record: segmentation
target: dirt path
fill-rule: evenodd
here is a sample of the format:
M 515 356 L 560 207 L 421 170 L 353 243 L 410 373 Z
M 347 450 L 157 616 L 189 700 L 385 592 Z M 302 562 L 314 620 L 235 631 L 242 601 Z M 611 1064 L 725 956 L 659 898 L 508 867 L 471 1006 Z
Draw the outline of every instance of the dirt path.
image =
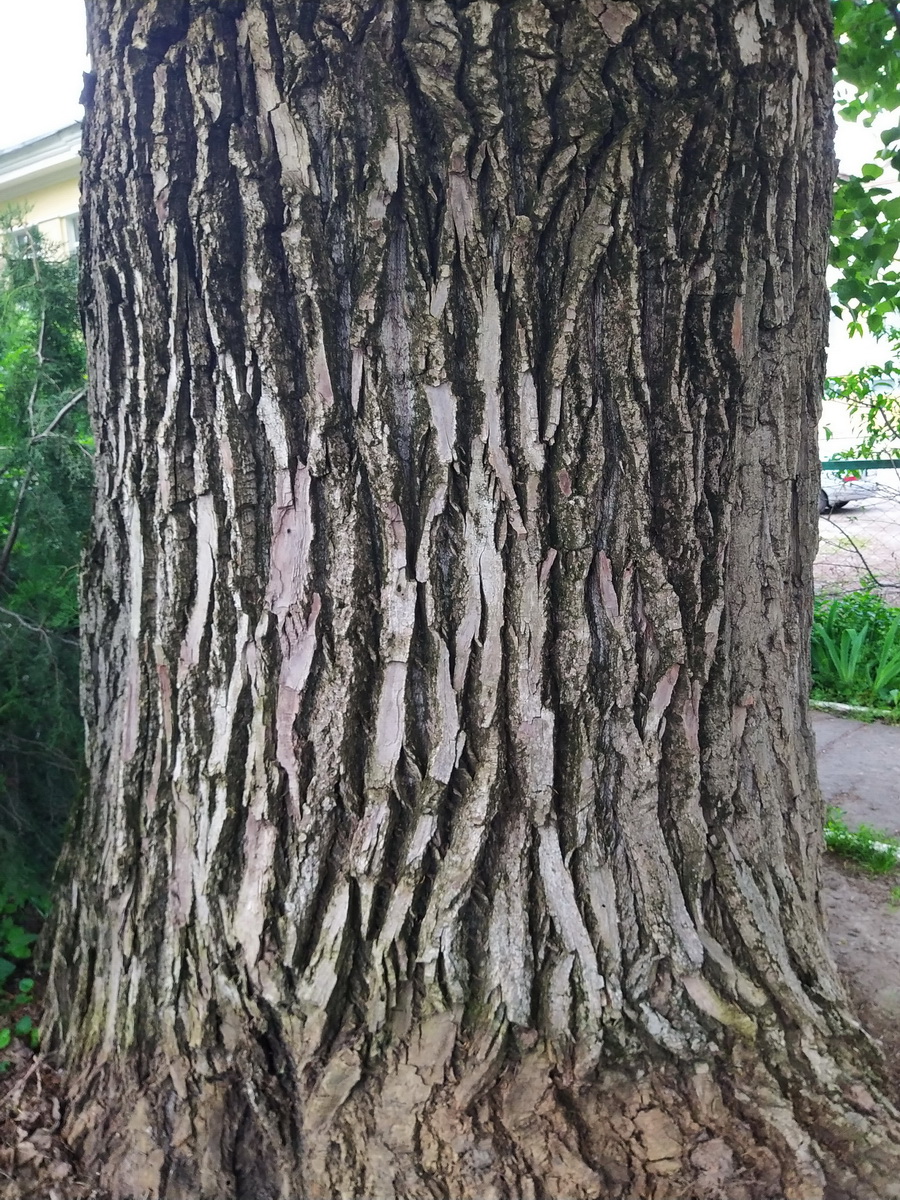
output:
M 900 884 L 900 872 L 890 877 L 873 877 L 854 865 L 828 854 L 824 871 L 824 899 L 830 938 L 837 964 L 867 1029 L 881 1040 L 900 1103 L 900 908 L 896 889 Z M 900 726 L 869 724 L 818 713 L 814 715 L 820 782 L 826 802 L 842 809 L 851 828 L 866 824 L 894 835 L 900 835 Z
M 900 910 L 891 893 L 897 886 L 898 878 L 873 877 L 829 855 L 825 862 L 824 895 L 831 944 L 839 969 L 864 1026 L 881 1041 L 889 1074 L 895 1088 L 894 1103 L 900 1102 Z

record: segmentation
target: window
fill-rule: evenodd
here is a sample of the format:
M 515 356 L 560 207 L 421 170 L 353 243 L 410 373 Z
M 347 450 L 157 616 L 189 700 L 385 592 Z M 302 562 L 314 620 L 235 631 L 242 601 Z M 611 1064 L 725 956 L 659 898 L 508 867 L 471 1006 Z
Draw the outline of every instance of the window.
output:
M 5 248 L 7 252 L 17 256 L 27 254 L 31 249 L 33 242 L 31 229 L 26 227 L 8 230 L 3 239 Z
M 79 217 L 77 213 L 63 217 L 63 224 L 65 235 L 65 245 L 69 254 L 73 254 L 77 253 L 79 242 Z

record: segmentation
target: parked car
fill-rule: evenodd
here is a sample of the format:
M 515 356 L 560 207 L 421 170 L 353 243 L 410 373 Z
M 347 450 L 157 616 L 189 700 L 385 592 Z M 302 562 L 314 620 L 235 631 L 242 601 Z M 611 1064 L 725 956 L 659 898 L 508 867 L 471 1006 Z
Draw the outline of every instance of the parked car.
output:
M 842 509 L 848 502 L 869 499 L 876 495 L 877 484 L 868 480 L 865 471 L 853 470 L 845 473 L 837 471 L 822 471 L 820 478 L 819 513 L 823 514 Z

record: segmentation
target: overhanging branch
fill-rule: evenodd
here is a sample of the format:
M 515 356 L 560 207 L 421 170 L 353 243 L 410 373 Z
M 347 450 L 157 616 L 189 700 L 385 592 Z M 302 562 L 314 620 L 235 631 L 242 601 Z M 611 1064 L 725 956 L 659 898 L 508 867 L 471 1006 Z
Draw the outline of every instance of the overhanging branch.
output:
M 74 396 L 60 409 L 47 426 L 41 433 L 34 435 L 31 439 L 32 443 L 47 437 L 51 434 L 62 421 L 77 405 L 84 397 L 86 393 L 84 388 Z

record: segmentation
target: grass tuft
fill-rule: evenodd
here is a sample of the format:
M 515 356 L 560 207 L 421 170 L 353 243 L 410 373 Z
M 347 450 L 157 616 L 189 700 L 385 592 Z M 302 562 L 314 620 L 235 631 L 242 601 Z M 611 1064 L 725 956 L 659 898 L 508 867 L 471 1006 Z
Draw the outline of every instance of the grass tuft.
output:
M 858 863 L 871 873 L 885 875 L 900 867 L 900 840 L 863 824 L 853 831 L 847 824 L 843 812 L 836 808 L 829 808 L 825 828 L 825 840 L 827 848 L 835 853 Z

